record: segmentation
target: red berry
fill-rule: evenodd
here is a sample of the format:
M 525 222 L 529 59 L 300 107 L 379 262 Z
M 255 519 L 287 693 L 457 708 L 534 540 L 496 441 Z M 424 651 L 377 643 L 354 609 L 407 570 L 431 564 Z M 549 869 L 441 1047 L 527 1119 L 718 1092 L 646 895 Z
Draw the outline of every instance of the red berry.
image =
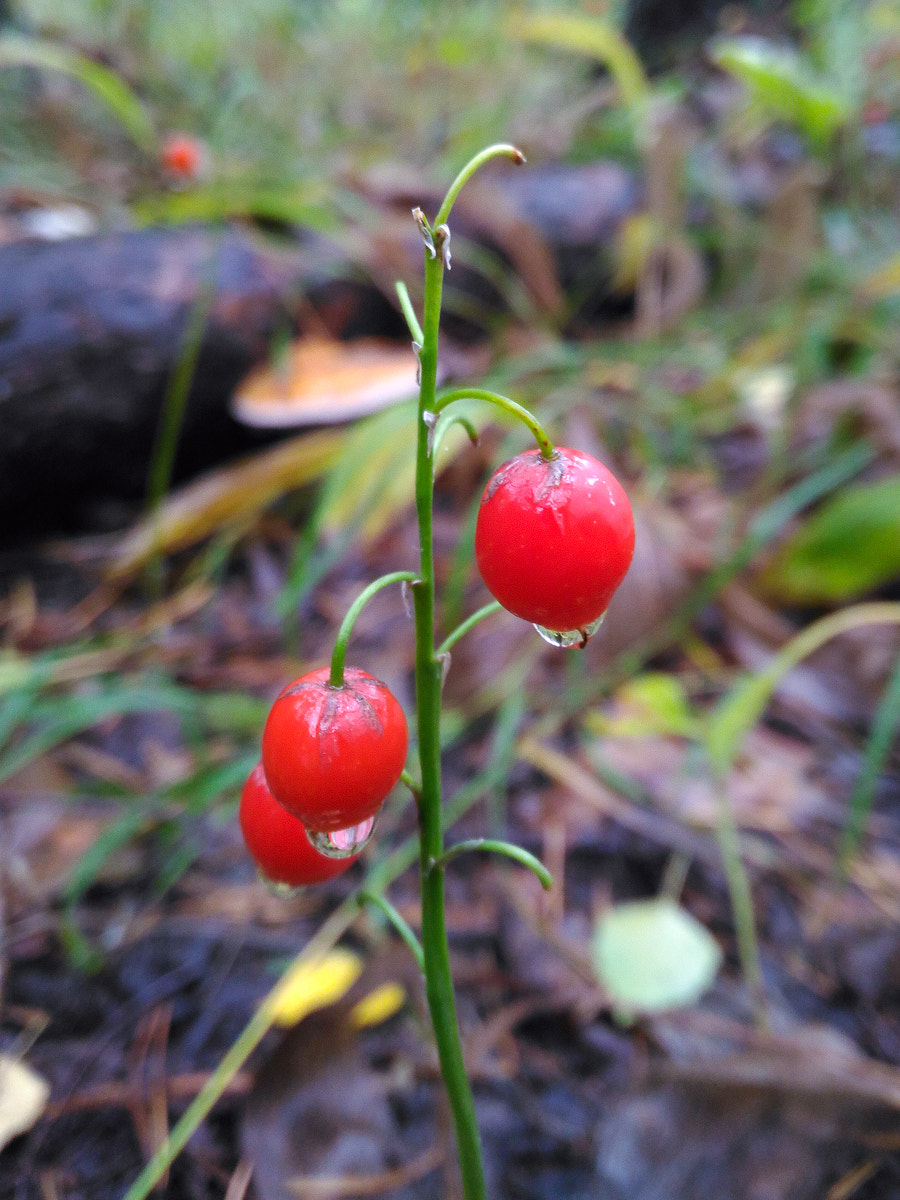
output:
M 355 826 L 375 815 L 398 780 L 406 760 L 409 732 L 402 707 L 383 683 L 356 667 L 345 669 L 343 687 L 335 688 L 329 684 L 329 668 L 322 668 L 292 682 L 275 700 L 263 731 L 262 756 L 267 781 L 275 797 L 312 832 L 335 831 Z
M 267 784 L 262 763 L 258 763 L 248 778 L 240 796 L 239 821 L 246 846 L 264 876 L 271 881 L 295 887 L 323 882 L 343 872 L 358 856 L 337 859 L 324 856 L 313 847 L 301 822 L 276 801 Z
M 544 459 L 537 449 L 520 454 L 497 469 L 487 484 L 478 513 L 475 542 L 476 560 L 487 588 L 508 611 L 547 630 L 556 632 L 583 631 L 583 636 L 560 644 L 585 643 L 589 629 L 605 612 L 611 598 L 627 572 L 633 556 L 635 534 L 631 504 L 617 480 L 599 461 L 581 451 L 559 448 L 551 460 Z
M 201 172 L 205 157 L 205 147 L 197 139 L 188 134 L 172 133 L 165 139 L 160 152 L 160 159 L 165 170 L 175 179 L 184 180 L 195 179 Z

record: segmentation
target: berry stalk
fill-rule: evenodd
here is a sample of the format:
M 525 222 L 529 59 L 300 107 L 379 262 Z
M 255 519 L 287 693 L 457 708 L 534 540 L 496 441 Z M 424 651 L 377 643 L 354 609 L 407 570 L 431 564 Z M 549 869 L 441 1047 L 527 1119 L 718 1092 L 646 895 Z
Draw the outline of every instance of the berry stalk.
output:
M 465 1200 L 487 1200 L 480 1140 L 473 1099 L 463 1059 L 450 966 L 445 919 L 444 873 L 431 868 L 444 852 L 440 750 L 441 689 L 443 665 L 435 650 L 435 584 L 432 525 L 433 489 L 433 461 L 432 434 L 435 417 L 438 336 L 445 258 L 439 253 L 430 258 L 426 253 L 418 424 L 415 495 L 420 545 L 419 578 L 412 587 L 416 638 L 415 671 L 421 790 L 418 800 L 422 918 L 422 939 L 426 993 L 442 1072 L 452 1113 Z

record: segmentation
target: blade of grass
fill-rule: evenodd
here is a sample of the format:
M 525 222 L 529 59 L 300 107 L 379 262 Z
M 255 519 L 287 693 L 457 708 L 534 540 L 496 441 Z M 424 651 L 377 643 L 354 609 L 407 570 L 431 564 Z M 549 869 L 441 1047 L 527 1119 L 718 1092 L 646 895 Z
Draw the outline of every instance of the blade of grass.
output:
M 861 769 L 850 797 L 848 819 L 841 840 L 838 857 L 838 871 L 841 877 L 845 877 L 851 861 L 859 847 L 873 802 L 878 779 L 884 769 L 892 745 L 900 730 L 900 657 L 898 659 L 892 674 L 875 711 Z
M 169 488 L 189 394 L 193 381 L 216 290 L 215 273 L 219 258 L 218 248 L 207 265 L 207 277 L 202 283 L 186 324 L 179 356 L 165 391 L 147 482 L 147 506 L 149 515 L 157 526 L 156 550 L 148 565 L 148 571 L 158 594 L 162 592 L 162 550 L 158 532 L 160 504 Z
M 332 231 L 335 226 L 333 214 L 327 206 L 322 187 L 301 181 L 291 181 L 281 185 L 266 185 L 237 181 L 229 181 L 198 187 L 186 192 L 157 195 L 140 200 L 132 205 L 131 212 L 140 225 L 181 224 L 188 222 L 219 222 L 241 217 L 282 223 L 323 232 Z
M 39 723 L 19 744 L 9 747 L 0 757 L 0 782 L 9 778 L 38 756 L 71 737 L 107 719 L 128 714 L 166 711 L 188 716 L 195 704 L 190 693 L 173 685 L 153 686 L 116 688 L 105 695 L 66 697 L 43 703 L 33 711 Z
M 599 18 L 558 12 L 554 13 L 538 13 L 524 18 L 518 17 L 511 32 L 519 38 L 544 45 L 568 50 L 591 57 L 602 63 L 613 76 L 626 106 L 636 115 L 649 96 L 649 83 L 638 55 L 623 35 L 609 22 Z
M 0 35 L 0 67 L 30 67 L 62 73 L 76 79 L 92 92 L 103 102 L 136 144 L 146 152 L 152 153 L 156 145 L 156 134 L 137 97 L 115 72 L 83 55 L 51 42 L 12 34 Z
M 788 672 L 834 636 L 871 624 L 900 624 L 900 602 L 874 602 L 845 608 L 822 618 L 802 630 L 781 649 L 763 671 L 741 678 L 724 697 L 710 715 L 705 737 L 708 753 L 714 768 L 721 772 L 729 771 L 747 734 L 760 718 L 775 689 Z
M 71 872 L 63 894 L 64 901 L 70 906 L 77 902 L 95 881 L 103 865 L 110 855 L 150 827 L 152 823 L 152 817 L 143 805 L 138 810 L 125 812 L 108 826 L 81 857 Z

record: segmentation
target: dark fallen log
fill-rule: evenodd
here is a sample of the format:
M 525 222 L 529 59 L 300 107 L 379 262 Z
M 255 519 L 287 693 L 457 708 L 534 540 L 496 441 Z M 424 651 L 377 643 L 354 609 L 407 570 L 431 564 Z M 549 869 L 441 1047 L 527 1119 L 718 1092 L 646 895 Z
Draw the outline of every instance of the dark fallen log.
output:
M 184 349 L 186 327 L 205 288 L 215 288 L 185 413 L 174 477 L 178 480 L 248 448 L 261 439 L 232 420 L 227 406 L 235 387 L 251 367 L 266 356 L 274 333 L 306 327 L 344 338 L 375 335 L 408 338 L 393 297 L 394 278 L 417 280 L 422 254 L 404 195 L 383 197 L 386 234 L 350 251 L 311 237 L 284 253 L 238 228 L 181 227 L 109 233 L 61 242 L 22 242 L 0 247 L 0 543 L 8 544 L 37 530 L 73 530 L 122 523 L 121 500 L 133 506 L 143 496 L 166 387 Z M 596 313 L 610 297 L 608 245 L 619 224 L 639 203 L 638 189 L 629 173 L 609 163 L 585 168 L 548 167 L 525 172 L 492 173 L 458 208 L 453 231 L 488 246 L 520 274 L 539 311 L 560 313 L 564 291 L 573 287 Z M 491 320 L 504 311 L 504 293 L 458 255 L 449 291 Z M 484 337 L 484 324 L 451 314 L 451 326 L 460 337 Z
M 302 263 L 264 251 L 241 231 L 192 227 L 106 234 L 56 243 L 29 242 L 0 247 L 0 541 L 7 543 L 32 529 L 74 529 L 104 521 L 95 504 L 104 496 L 136 501 L 145 493 L 148 468 L 166 388 L 184 347 L 186 326 L 204 289 L 214 283 L 215 291 L 188 400 L 175 472 L 181 478 L 247 447 L 250 435 L 227 416 L 227 402 L 238 381 L 265 355 L 275 330 L 292 327 L 290 296 L 302 275 Z M 323 309 L 331 303 L 348 329 L 354 329 L 353 307 L 378 305 L 377 293 L 352 289 L 346 303 L 339 282 L 318 288 Z
M 216 279 L 217 295 L 206 332 L 185 421 L 184 458 L 208 436 L 212 453 L 227 449 L 227 432 L 219 421 L 225 395 L 253 360 L 263 353 L 278 305 L 280 281 L 239 235 L 191 228 L 110 234 L 55 243 L 28 242 L 0 248 L 0 529 L 6 542 L 18 531 L 47 523 L 78 527 L 81 505 L 105 494 L 135 499 L 143 493 L 163 393 L 179 354 L 187 319 L 207 277 Z

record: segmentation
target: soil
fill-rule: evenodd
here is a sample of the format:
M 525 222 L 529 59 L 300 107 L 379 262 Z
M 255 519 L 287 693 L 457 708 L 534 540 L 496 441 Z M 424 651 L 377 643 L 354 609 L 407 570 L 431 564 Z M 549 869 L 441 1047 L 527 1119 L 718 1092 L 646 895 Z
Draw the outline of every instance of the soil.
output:
M 454 839 L 498 830 L 544 857 L 558 881 L 548 899 L 528 874 L 478 855 L 460 860 L 448 877 L 448 915 L 460 1012 L 486 1154 L 490 1196 L 512 1200 L 685 1200 L 708 1196 L 738 1200 L 881 1200 L 900 1195 L 900 940 L 896 761 L 883 781 L 868 836 L 845 884 L 834 871 L 848 785 L 858 769 L 862 725 L 874 694 L 864 674 L 825 657 L 754 733 L 732 782 L 759 922 L 768 1026 L 758 1024 L 739 968 L 728 895 L 709 818 L 709 782 L 684 739 L 657 734 L 591 736 L 564 700 L 574 684 L 587 688 L 592 710 L 616 715 L 603 681 L 618 652 L 614 632 L 580 652 L 545 648 L 523 623 L 502 616 L 484 624 L 454 658 L 445 695 L 458 733 L 446 753 L 446 794 L 453 796 L 484 768 L 498 737 L 487 691 L 511 665 L 520 667 L 517 745 L 504 783 L 453 827 Z M 364 867 L 290 900 L 268 894 L 243 852 L 234 815 L 235 782 L 210 800 L 177 789 L 203 762 L 252 761 L 259 729 L 230 712 L 215 734 L 172 712 L 146 711 L 109 719 L 41 754 L 4 783 L 4 1051 L 24 1060 L 50 1084 L 50 1102 L 35 1124 L 0 1154 L 0 1197 L 118 1199 L 232 1044 L 285 964 L 364 877 Z M 171 1168 L 160 1194 L 178 1198 L 384 1195 L 419 1200 L 457 1195 L 448 1127 L 415 971 L 397 940 L 367 917 L 345 939 L 365 960 L 364 976 L 349 998 L 285 1031 L 270 1032 Z M 272 517 L 249 533 L 207 600 L 116 658 L 115 644 L 159 608 L 137 586 L 94 617 L 90 630 L 114 655 L 108 667 L 120 679 L 148 679 L 155 669 L 199 697 L 238 692 L 265 704 L 292 674 L 326 658 L 340 612 L 366 580 L 406 559 L 414 532 L 407 516 L 366 550 L 345 557 L 304 602 L 294 643 L 287 648 L 272 610 L 293 543 L 289 526 Z M 590 966 L 591 924 L 604 905 L 657 894 L 675 855 L 683 856 L 682 904 L 716 936 L 726 956 L 716 984 L 693 1009 L 625 1022 L 616 1014 Z M 65 640 L 98 580 L 93 567 L 73 564 L 69 553 L 39 551 L 3 560 L 7 648 L 34 654 Z M 352 652 L 410 705 L 412 628 L 398 595 L 380 593 L 359 624 Z M 387 1022 L 355 1033 L 349 1003 L 385 979 L 403 983 L 408 1003 Z M 698 625 L 711 644 L 733 654 L 749 636 L 747 611 L 733 597 L 708 609 Z M 71 874 L 95 840 L 149 795 L 146 817 L 74 892 Z M 471 488 L 458 473 L 438 498 L 438 554 L 446 565 Z M 410 807 L 396 806 L 383 818 L 370 862 L 413 831 Z M 415 925 L 418 881 L 407 871 L 389 888 L 392 901 Z M 590 795 L 579 781 L 600 769 L 632 784 Z M 831 713 L 814 699 L 839 674 L 844 680 Z M 686 671 L 680 653 L 669 647 L 650 664 Z M 88 674 L 71 692 L 82 700 L 101 678 Z M 632 649 L 648 631 L 630 630 Z M 177 562 L 166 584 L 178 588 Z

